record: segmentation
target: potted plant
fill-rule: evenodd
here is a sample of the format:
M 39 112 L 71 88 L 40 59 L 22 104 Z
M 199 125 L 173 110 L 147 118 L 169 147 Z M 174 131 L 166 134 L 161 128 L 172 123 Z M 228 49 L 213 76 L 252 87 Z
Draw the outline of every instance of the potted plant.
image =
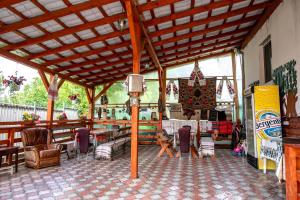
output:
M 80 114 L 79 117 L 79 119 L 84 120 L 88 119 L 87 118 L 87 115 L 85 114 Z
M 57 116 L 57 120 L 60 120 L 58 122 L 59 124 L 63 124 L 66 123 L 65 120 L 68 120 L 67 116 L 65 112 L 62 113 Z
M 28 122 L 34 123 L 39 122 L 40 116 L 34 113 L 32 113 L 24 112 L 22 117 L 23 121 Z

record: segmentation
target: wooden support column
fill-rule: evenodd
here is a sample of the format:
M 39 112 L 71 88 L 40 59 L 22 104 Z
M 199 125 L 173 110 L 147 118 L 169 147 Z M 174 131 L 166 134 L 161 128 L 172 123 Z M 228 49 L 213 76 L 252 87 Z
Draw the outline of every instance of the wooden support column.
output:
M 235 93 L 234 97 L 235 111 L 236 120 L 240 120 L 239 112 L 239 108 L 238 91 L 237 81 L 236 72 L 236 65 L 235 52 L 233 51 L 231 52 L 232 64 L 233 80 Z
M 158 67 L 158 74 L 159 90 L 159 98 L 162 104 L 163 104 L 163 91 L 162 76 L 162 72 Z M 159 112 L 159 122 L 158 129 L 161 130 L 162 130 L 162 124 L 163 112 Z M 159 107 L 158 108 L 159 110 Z
M 93 129 L 94 119 L 95 103 L 95 88 L 86 88 L 86 93 L 89 105 L 88 114 L 87 118 L 91 120 L 91 123 L 90 128 Z
M 162 71 L 159 67 L 158 69 L 159 87 L 160 96 L 163 107 L 166 108 L 166 68 L 163 68 Z M 159 114 L 159 120 L 160 124 L 159 125 L 159 129 L 162 129 L 162 122 L 163 114 L 161 111 Z
M 53 124 L 53 120 L 54 108 L 54 100 L 48 98 L 47 113 L 47 119 L 45 120 L 49 121 L 49 128 L 52 128 Z M 54 77 L 53 75 L 50 75 L 50 84 L 51 82 Z M 48 88 L 45 89 L 48 91 Z
M 166 83 L 167 79 L 167 70 L 164 66 L 162 73 L 162 101 L 165 108 L 166 106 L 166 91 L 167 81 Z
M 49 121 L 49 128 L 52 128 L 53 122 L 54 105 L 54 100 L 50 99 L 48 99 L 47 110 L 47 116 L 46 120 Z M 45 72 L 41 71 L 43 70 L 38 70 L 38 72 L 40 76 L 45 87 L 45 88 L 47 92 L 49 88 L 51 82 L 54 77 L 55 76 L 51 74 L 50 77 L 50 83 L 48 80 L 46 76 Z M 60 88 L 63 84 L 65 80 L 64 79 L 60 79 L 60 81 L 58 83 L 58 91 Z
M 133 61 L 133 74 L 139 74 L 140 72 L 141 50 L 141 28 L 139 24 L 139 20 L 138 15 L 134 10 L 135 6 L 133 1 L 131 0 L 125 0 L 125 3 L 128 21 L 131 40 L 132 47 Z M 132 106 L 131 125 L 131 178 L 135 179 L 138 178 L 138 139 L 139 117 L 139 106 Z M 132 96 L 139 97 L 138 93 L 134 94 Z

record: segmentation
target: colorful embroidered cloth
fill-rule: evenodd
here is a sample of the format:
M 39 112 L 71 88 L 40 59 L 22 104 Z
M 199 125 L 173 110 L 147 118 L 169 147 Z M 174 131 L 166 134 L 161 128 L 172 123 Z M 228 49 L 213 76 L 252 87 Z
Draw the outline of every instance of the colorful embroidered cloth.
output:
M 173 94 L 175 99 L 177 99 L 179 94 L 178 88 L 177 87 L 175 83 L 174 84 L 174 80 L 170 80 L 167 85 L 166 90 L 166 94 L 168 99 L 169 98 L 171 94 L 172 89 L 173 90 Z
M 58 77 L 59 76 L 55 75 L 50 84 L 48 91 L 48 98 L 54 100 L 56 100 L 58 96 L 58 85 L 57 81 Z
M 194 86 L 189 86 L 188 81 L 190 80 L 186 79 L 179 79 L 179 103 L 181 103 L 183 109 L 203 109 L 210 110 L 215 108 L 216 106 L 216 79 L 214 78 L 210 78 L 205 80 L 206 81 L 206 85 L 200 85 L 199 81 L 195 82 Z
M 194 86 L 195 82 L 197 82 L 197 80 L 199 81 L 203 79 L 204 79 L 204 75 L 203 74 L 199 68 L 198 63 L 198 61 L 196 61 L 195 64 L 195 66 L 190 76 L 190 79 L 188 81 L 188 85 L 190 86 Z

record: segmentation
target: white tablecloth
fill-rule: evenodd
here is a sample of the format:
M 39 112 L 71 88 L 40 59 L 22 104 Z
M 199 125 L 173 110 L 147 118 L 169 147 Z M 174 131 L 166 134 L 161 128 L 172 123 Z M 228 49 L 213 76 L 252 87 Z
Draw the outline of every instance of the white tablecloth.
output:
M 174 137 L 173 143 L 173 147 L 176 148 L 177 144 L 176 143 L 176 136 L 178 133 L 178 129 L 179 129 L 186 125 L 191 126 L 191 132 L 192 136 L 196 135 L 198 126 L 198 124 L 197 120 L 183 120 L 171 119 L 169 120 L 162 120 L 162 128 L 166 130 L 169 135 L 173 135 Z M 196 139 L 196 137 L 194 137 L 194 143 L 195 147 L 197 146 Z
M 178 132 L 178 129 L 185 125 L 191 126 L 191 133 L 195 133 L 197 132 L 198 124 L 197 120 L 183 120 L 171 119 L 169 120 L 162 120 L 162 128 L 166 130 L 168 134 L 173 135 L 173 134 Z

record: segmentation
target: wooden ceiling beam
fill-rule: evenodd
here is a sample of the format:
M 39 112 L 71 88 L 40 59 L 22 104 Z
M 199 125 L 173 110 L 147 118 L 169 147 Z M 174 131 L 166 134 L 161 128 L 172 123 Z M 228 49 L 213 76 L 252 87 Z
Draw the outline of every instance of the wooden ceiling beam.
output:
M 69 76 L 77 75 L 83 73 L 90 72 L 95 70 L 99 70 L 103 69 L 107 67 L 111 67 L 115 65 L 121 64 L 132 61 L 132 58 L 127 58 L 129 59 L 120 59 L 117 61 L 111 62 L 101 65 L 97 65 L 93 67 L 80 70 L 68 73 Z
M 67 50 L 70 50 L 74 48 L 87 45 L 93 43 L 106 40 L 112 38 L 116 37 L 121 36 L 124 34 L 128 33 L 128 30 L 126 30 L 122 32 L 114 32 L 99 36 L 92 38 L 69 44 L 67 44 L 57 48 L 44 52 L 36 54 L 33 54 L 30 58 L 30 59 L 35 58 L 42 56 L 54 54 Z M 72 55 L 75 56 L 77 58 L 80 58 L 82 53 L 78 54 Z M 83 52 L 86 54 L 90 53 L 92 52 Z M 123 46 L 122 44 L 119 45 Z M 67 60 L 68 59 L 64 60 L 67 61 Z M 106 47 L 109 48 L 111 47 Z M 92 55 L 91 53 L 90 55 Z M 77 57 L 76 56 L 77 55 Z
M 94 101 L 95 102 L 104 94 L 105 94 L 108 89 L 116 82 L 114 81 L 111 82 L 104 86 L 102 90 L 95 96 Z
M 251 40 L 256 34 L 259 30 L 269 18 L 276 9 L 280 4 L 283 1 L 281 0 L 273 0 L 271 3 L 271 4 L 264 12 L 261 17 L 256 23 L 254 27 L 244 40 L 241 46 L 242 49 L 244 49 Z
M 203 60 L 212 58 L 220 56 L 228 55 L 231 51 L 230 49 L 229 51 L 227 50 L 223 51 L 225 52 L 213 53 L 209 55 L 203 56 L 201 58 L 201 56 L 196 59 L 189 60 L 185 61 L 172 64 L 166 66 L 166 68 L 176 67 L 177 66 L 190 63 L 193 63 L 198 60 Z
M 155 18 L 151 20 L 147 21 L 144 22 L 145 26 L 147 27 L 152 26 L 157 24 L 166 22 L 171 21 L 176 19 L 181 18 L 208 11 L 214 9 L 219 8 L 230 5 L 230 4 L 244 1 L 246 0 L 224 0 L 222 1 L 210 3 L 206 5 L 199 6 L 192 9 L 179 12 L 161 17 Z
M 1 1 L 0 2 L 0 9 L 6 7 L 8 7 L 15 4 L 20 3 L 26 0 L 3 0 Z
M 60 63 L 70 61 L 79 58 L 83 58 L 87 56 L 92 55 L 98 54 L 105 51 L 100 50 L 98 50 L 103 48 L 99 48 L 94 50 L 81 53 L 76 54 L 69 56 L 54 60 L 48 61 L 43 65 L 46 66 L 55 65 Z M 128 50 L 129 51 L 123 51 L 125 52 L 118 53 L 118 57 L 125 56 L 126 56 L 132 52 Z M 112 59 L 116 57 L 116 55 L 114 54 L 111 55 L 103 57 L 104 62 L 105 60 L 106 59 Z M 115 48 L 111 48 L 111 46 L 107 46 L 106 49 L 110 49 L 106 51 L 110 51 L 114 49 Z M 121 46 L 121 43 L 120 44 Z
M 219 41 L 220 39 L 228 37 L 232 38 L 234 40 L 239 37 L 245 37 L 244 35 L 251 30 L 249 29 L 251 28 L 243 28 L 245 29 L 240 29 L 238 30 L 225 33 L 216 35 L 216 36 L 209 37 L 196 40 L 186 43 L 169 47 L 163 49 L 158 52 L 159 54 L 161 53 L 165 53 L 169 51 L 175 50 L 186 47 L 191 47 L 191 46 L 200 44 L 209 42 L 215 40 Z M 234 37 L 234 35 L 238 34 L 242 34 L 243 32 L 243 35 L 242 36 Z
M 126 66 L 124 69 L 123 67 L 121 72 L 121 69 L 116 69 L 117 68 L 113 69 L 107 70 L 101 73 L 92 74 L 95 76 L 90 76 L 89 79 L 88 79 L 83 82 L 88 83 L 93 83 L 93 82 L 98 80 L 101 79 L 109 78 L 109 76 L 115 76 L 120 74 L 116 72 L 118 72 L 123 73 L 121 74 L 132 72 L 132 65 L 126 65 Z M 106 75 L 99 78 L 99 74 L 100 75 L 104 73 L 106 73 Z M 110 74 L 111 72 L 115 72 L 111 74 Z M 96 77 L 94 78 L 90 79 L 92 78 L 90 77 Z M 84 78 L 86 77 L 81 77 Z
M 244 28 L 239 30 L 233 31 L 218 35 L 203 39 L 197 40 L 189 43 L 181 44 L 183 45 L 178 45 L 160 50 L 161 51 L 157 52 L 158 54 L 168 52 L 166 51 L 176 50 L 180 48 L 181 48 L 194 45 L 195 44 L 199 44 L 214 40 L 217 40 L 224 37 L 232 36 L 236 34 L 245 33 L 249 31 L 251 29 L 249 28 Z M 111 59 L 112 56 L 108 57 L 110 58 L 104 57 L 102 57 L 98 59 L 94 59 L 89 61 L 84 62 L 68 66 L 59 68 L 57 71 L 59 72 L 67 70 L 85 66 L 85 65 L 94 64 L 101 61 Z M 119 57 L 129 55 L 133 52 L 129 51 L 124 51 L 126 52 L 122 52 L 122 54 L 119 54 Z M 89 51 L 86 53 L 81 54 L 82 57 L 85 57 L 92 54 L 88 53 Z M 100 49 L 97 51 L 98 53 L 104 51 L 108 50 L 106 49 Z M 67 58 L 71 60 L 77 58 L 77 56 L 75 57 L 71 56 Z M 143 57 L 143 58 L 147 56 L 145 55 L 141 56 Z M 114 47 L 112 46 L 114 45 L 110 46 L 108 47 Z M 160 55 L 159 59 L 161 57 Z M 92 53 L 95 54 L 96 52 L 95 53 Z
M 52 75 L 56 74 L 58 73 L 54 70 L 49 69 L 38 64 L 34 62 L 30 61 L 23 57 L 18 56 L 9 52 L 5 51 L 1 49 L 0 50 L 0 55 L 5 58 L 9 59 L 27 66 L 32 68 L 35 69 L 40 70 L 44 72 L 48 73 Z M 72 79 L 68 76 L 60 74 L 58 74 L 59 78 L 60 78 L 64 79 L 81 86 L 90 88 L 92 86 L 83 83 L 77 80 Z
M 82 54 L 71 55 L 73 56 L 68 57 L 68 61 L 71 60 L 73 60 L 77 58 L 84 58 L 92 55 L 96 55 L 100 58 L 92 59 L 88 59 L 88 61 L 82 62 L 68 66 L 60 67 L 57 71 L 59 72 L 68 70 L 80 67 L 83 67 L 87 65 L 95 64 L 99 62 L 104 61 L 106 57 L 101 56 L 97 55 L 102 52 L 109 51 L 119 48 L 124 47 L 128 47 L 123 45 L 129 45 L 127 44 L 131 42 L 125 42 L 115 45 L 105 46 L 105 47 L 89 51 L 81 53 Z M 129 53 L 131 52 L 127 51 L 125 51 Z M 121 51 L 120 53 L 122 53 Z
M 164 44 L 174 42 L 188 38 L 192 38 L 192 37 L 206 34 L 211 32 L 220 31 L 224 29 L 236 26 L 240 24 L 250 22 L 259 19 L 259 16 L 252 16 L 244 19 L 226 23 L 222 24 L 223 25 L 216 26 L 202 30 L 197 31 L 185 34 L 179 36 L 173 37 L 159 41 L 153 43 L 154 46 L 160 46 Z
M 217 45 L 228 45 L 228 43 L 232 44 L 233 43 L 240 43 L 243 38 L 244 37 L 237 37 L 239 38 L 231 39 L 231 38 L 226 40 L 210 44 L 206 45 L 201 45 L 203 46 L 191 48 L 183 51 L 176 52 L 162 56 L 163 60 L 167 59 L 168 58 L 176 56 L 176 57 L 181 55 L 184 54 L 188 53 L 188 54 L 193 52 L 205 49 L 212 47 L 215 47 Z
M 99 80 L 91 81 L 96 84 L 93 85 L 95 86 L 100 85 L 108 83 L 112 81 L 116 81 L 114 82 L 118 81 L 123 80 L 127 77 L 128 74 L 132 73 L 132 69 L 128 69 L 128 70 L 121 72 L 125 75 L 123 75 L 120 77 L 116 77 L 112 76 L 108 81 L 102 81 L 98 79 Z M 140 74 L 143 74 L 155 71 L 157 71 L 157 69 L 155 68 L 153 69 L 148 70 L 144 69 L 141 69 Z
M 62 30 L 47 34 L 47 33 L 44 35 L 39 37 L 28 39 L 22 42 L 17 43 L 9 46 L 3 47 L 3 49 L 8 50 L 13 50 L 40 43 L 50 40 L 54 39 L 71 34 L 76 34 L 76 33 L 81 31 L 86 30 L 109 23 L 111 23 L 120 19 L 127 16 L 123 13 L 120 14 L 118 14 L 104 18 L 90 22 L 85 23 L 73 27 L 67 28 L 62 29 Z
M 207 53 L 211 51 L 214 51 L 224 49 L 230 47 L 240 46 L 241 42 L 236 42 L 231 44 L 227 44 L 229 42 L 222 42 L 224 43 L 213 44 L 204 46 L 204 47 L 192 49 L 189 49 L 185 51 L 175 53 L 177 54 L 176 56 L 182 55 L 183 54 L 190 53 L 189 57 L 191 56 L 195 56 L 195 55 Z M 109 73 L 120 71 L 120 68 L 112 68 L 114 69 L 107 70 L 103 70 L 103 71 L 92 74 L 85 76 L 80 77 L 79 79 L 86 79 L 92 77 L 101 75 L 105 74 L 107 75 L 102 77 L 106 79 L 108 75 L 109 77 Z M 164 64 L 167 63 L 172 62 L 177 59 L 181 59 L 180 56 L 179 58 L 175 58 L 170 60 L 165 61 Z M 206 50 L 199 52 L 194 53 L 195 51 L 205 49 L 210 47 L 213 47 L 213 49 Z M 132 65 L 126 65 L 121 68 L 122 69 L 124 69 L 128 68 L 130 72 L 130 67 L 131 69 Z M 92 79 L 85 81 L 87 83 L 93 82 L 93 81 L 98 79 L 99 78 L 96 78 Z M 217 45 L 221 45 L 219 44 L 226 44 L 226 45 L 220 47 L 216 47 Z M 167 55 L 167 57 L 172 57 L 171 55 Z M 115 73 L 113 74 L 118 74 L 116 73 Z M 141 64 L 143 64 L 142 62 Z M 122 72 L 123 74 L 123 71 Z
M 262 3 L 251 6 L 247 6 L 249 7 L 239 9 L 232 11 L 226 12 L 226 13 L 214 16 L 200 20 L 195 21 L 179 25 L 178 25 L 168 28 L 158 31 L 151 33 L 150 34 L 151 37 L 155 37 L 166 34 L 171 33 L 182 30 L 195 27 L 198 26 L 208 24 L 212 22 L 213 22 L 226 19 L 246 13 L 261 9 L 263 9 L 271 5 L 270 3 Z
M 156 8 L 164 6 L 175 3 L 183 0 L 158 0 L 154 1 L 148 2 L 138 6 L 138 9 L 139 13 L 149 10 L 152 10 Z
M 46 88 L 47 91 L 48 89 L 50 84 L 44 72 L 45 71 L 43 71 L 39 69 L 38 68 L 38 72 L 43 83 L 45 88 Z
M 72 14 L 75 12 L 79 12 L 85 10 L 87 10 L 91 8 L 100 6 L 114 2 L 119 1 L 117 0 L 100 0 L 102 1 L 96 0 L 90 0 L 86 2 L 84 2 L 70 6 L 41 15 L 31 18 L 21 20 L 21 21 L 6 25 L 2 26 L 0 30 L 0 34 L 6 33 L 12 31 L 23 28 L 29 26 L 35 25 L 49 20 L 56 19 L 63 16 L 67 15 Z M 11 1 L 6 1 L 9 2 Z
M 51 65 L 72 60 L 82 57 L 84 57 L 95 54 L 112 49 L 117 48 L 115 47 L 117 46 L 114 45 L 110 46 L 98 49 L 99 50 L 88 51 L 81 54 L 78 54 L 63 58 L 56 60 L 50 61 L 44 65 Z M 107 60 L 112 59 L 116 56 L 114 55 L 109 55 L 111 56 L 102 57 L 98 59 L 85 62 L 72 65 L 58 69 L 59 72 L 79 67 L 82 67 L 89 64 L 93 64 L 99 62 L 100 62 L 101 58 L 103 59 L 101 60 Z M 249 28 L 244 28 L 239 30 L 238 30 L 210 37 L 206 39 L 200 39 L 198 43 L 203 42 L 201 43 L 221 38 L 249 31 Z M 127 56 L 131 54 L 133 52 L 129 51 L 125 51 L 123 52 L 118 54 L 119 57 L 123 56 Z M 172 49 L 168 48 L 159 51 L 158 54 L 164 52 L 171 50 L 175 47 L 172 47 Z M 181 48 L 181 45 L 179 45 L 178 48 Z M 123 43 L 119 44 L 122 45 L 122 44 Z
M 232 22 L 226 23 L 223 25 L 218 26 L 199 31 L 194 32 L 182 35 L 153 43 L 154 46 L 158 46 L 162 45 L 166 43 L 178 41 L 183 39 L 190 38 L 194 36 L 203 34 L 225 28 L 237 25 L 240 21 L 240 23 L 245 23 L 251 21 L 252 21 L 258 18 L 258 16 L 254 16 L 254 17 L 245 18 L 245 19 Z M 106 37 L 116 37 L 118 32 L 113 32 L 115 33 L 108 34 L 102 35 L 104 36 L 81 41 L 77 43 L 74 43 L 69 45 L 65 45 L 61 47 L 52 50 L 46 51 L 48 55 L 50 52 L 51 54 L 66 50 L 70 48 L 74 48 L 78 46 L 81 46 L 88 43 L 95 42 L 99 40 L 103 40 L 108 38 Z M 81 54 L 77 54 L 72 56 L 71 56 L 51 61 L 47 62 L 47 65 L 51 65 L 59 63 L 68 61 L 82 57 L 85 57 Z M 39 53 L 39 55 L 31 56 L 30 59 L 35 58 L 40 56 L 44 53 L 42 52 L 43 53 Z M 89 52 L 82 53 L 84 54 L 93 55 L 94 53 L 87 51 Z
M 227 51 L 226 49 L 224 52 L 213 53 L 209 55 L 199 57 L 199 58 L 182 62 L 178 63 L 172 64 L 165 66 L 166 68 L 177 67 L 175 66 L 186 64 L 195 62 L 197 60 L 204 60 L 216 57 L 227 55 L 231 52 L 231 50 Z M 112 77 L 111 79 L 115 80 L 115 82 L 118 81 L 123 80 L 125 79 L 127 75 L 125 75 L 123 76 L 118 78 Z M 156 71 L 158 69 L 152 69 L 150 70 L 144 70 L 140 73 L 142 74 L 149 73 Z M 94 86 L 108 83 L 109 81 L 103 81 L 99 83 L 99 81 L 95 81 L 95 85 Z M 130 73 L 130 71 L 127 72 Z
M 148 30 L 145 27 L 143 23 L 144 19 L 142 15 L 140 15 L 138 10 L 137 6 L 134 6 L 133 9 L 134 14 L 139 17 L 138 19 L 139 25 L 147 43 L 147 45 L 146 47 L 148 52 L 156 67 L 161 71 L 162 71 L 162 68 L 159 60 L 157 56 L 156 52 L 154 48 L 150 37 L 149 36 Z M 157 1 L 156 3 L 158 3 Z
M 239 43 L 230 44 L 223 46 L 219 47 L 215 47 L 211 49 L 207 50 L 206 50 L 199 52 L 192 53 L 188 55 L 174 58 L 166 61 L 162 62 L 162 65 L 166 65 L 167 63 L 176 62 L 182 60 L 190 59 L 192 57 L 196 57 L 200 55 L 198 54 L 203 54 L 212 52 L 225 49 L 228 48 L 232 48 L 237 47 L 241 45 L 241 42 L 237 42 Z
M 128 68 L 132 68 L 132 64 L 125 64 L 124 66 L 116 68 L 113 68 L 108 70 L 102 69 L 101 72 L 93 73 L 85 76 L 81 76 L 80 75 L 79 80 L 81 79 L 85 79 L 93 77 L 103 75 L 101 74 L 106 74 L 106 73 L 108 74 L 112 72 L 123 70 Z M 143 61 L 142 63 L 141 61 L 141 65 L 143 65 L 147 63 L 147 61 Z M 132 62 L 132 57 L 131 60 Z

